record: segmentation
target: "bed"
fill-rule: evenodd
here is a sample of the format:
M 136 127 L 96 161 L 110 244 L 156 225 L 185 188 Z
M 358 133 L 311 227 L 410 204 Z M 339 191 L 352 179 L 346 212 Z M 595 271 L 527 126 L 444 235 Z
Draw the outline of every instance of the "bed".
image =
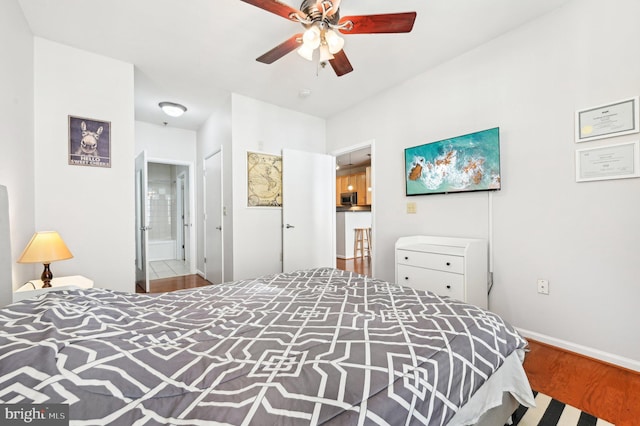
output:
M 53 292 L 0 308 L 0 403 L 68 403 L 71 424 L 153 425 L 158 424 L 189 425 L 287 425 L 404 424 L 449 425 L 477 424 L 502 425 L 519 402 L 531 406 L 534 399 L 522 367 L 526 341 L 497 315 L 468 304 L 426 292 L 332 268 L 318 268 L 154 295 L 122 293 L 99 288 Z

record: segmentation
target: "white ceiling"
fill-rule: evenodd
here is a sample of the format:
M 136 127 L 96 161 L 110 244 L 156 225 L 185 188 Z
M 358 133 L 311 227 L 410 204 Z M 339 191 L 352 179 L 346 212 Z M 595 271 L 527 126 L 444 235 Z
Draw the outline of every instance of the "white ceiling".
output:
M 417 18 L 412 32 L 407 34 L 378 34 L 346 35 L 344 49 L 355 71 L 338 78 L 329 66 L 322 69 L 293 52 L 269 66 L 254 59 L 303 29 L 300 25 L 238 0 L 18 0 L 34 35 L 131 63 L 135 65 L 135 111 L 137 120 L 196 130 L 209 116 L 214 108 L 233 92 L 287 108 L 326 118 L 371 96 L 465 52 L 560 6 L 569 0 L 342 0 L 341 16 L 416 11 Z M 162 114 L 157 105 L 161 100 L 183 103 L 189 110 L 182 118 L 171 118 Z M 310 89 L 311 95 L 305 98 L 298 95 L 301 89 Z M 288 0 L 283 2 L 299 9 L 301 2 Z
M 371 147 L 360 149 L 347 153 L 337 156 L 336 160 L 336 164 L 339 169 L 343 171 L 348 170 L 355 168 L 363 167 L 371 165 Z

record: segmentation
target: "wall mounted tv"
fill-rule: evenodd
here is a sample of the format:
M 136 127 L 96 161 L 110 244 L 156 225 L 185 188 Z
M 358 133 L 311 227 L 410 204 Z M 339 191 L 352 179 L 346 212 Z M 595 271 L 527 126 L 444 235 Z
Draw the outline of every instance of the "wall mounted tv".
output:
M 498 190 L 501 188 L 499 127 L 473 133 L 405 149 L 405 187 L 407 196 L 464 192 Z

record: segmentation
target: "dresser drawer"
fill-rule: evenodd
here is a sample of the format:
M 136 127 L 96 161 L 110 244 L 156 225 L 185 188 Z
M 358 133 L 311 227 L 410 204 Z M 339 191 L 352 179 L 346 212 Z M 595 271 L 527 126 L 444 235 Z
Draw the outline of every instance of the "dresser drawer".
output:
M 456 273 L 452 273 L 400 264 L 397 265 L 397 280 L 399 284 L 408 286 L 417 289 L 430 291 L 442 296 L 448 296 L 461 301 L 465 301 L 464 288 L 464 276 Z
M 445 254 L 422 252 L 398 249 L 397 252 L 397 263 L 400 264 L 412 266 L 416 266 L 443 271 L 456 273 L 460 274 L 464 273 L 464 257 Z

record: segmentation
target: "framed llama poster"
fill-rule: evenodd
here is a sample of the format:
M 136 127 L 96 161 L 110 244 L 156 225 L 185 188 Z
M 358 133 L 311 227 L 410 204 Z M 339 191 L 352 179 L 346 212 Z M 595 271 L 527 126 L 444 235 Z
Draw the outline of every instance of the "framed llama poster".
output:
M 75 165 L 110 168 L 111 164 L 110 142 L 111 128 L 110 122 L 80 117 L 69 116 L 69 165 Z

